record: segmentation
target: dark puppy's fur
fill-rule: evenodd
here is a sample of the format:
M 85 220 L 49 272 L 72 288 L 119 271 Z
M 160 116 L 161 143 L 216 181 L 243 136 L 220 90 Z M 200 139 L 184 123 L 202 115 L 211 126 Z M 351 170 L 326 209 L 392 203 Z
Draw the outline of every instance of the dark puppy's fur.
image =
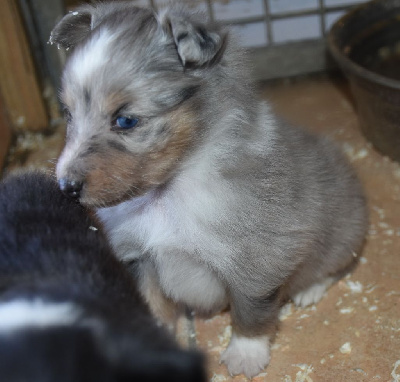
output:
M 222 358 L 232 374 L 256 375 L 269 363 L 270 338 L 282 301 L 289 296 L 301 307 L 317 302 L 329 286 L 351 267 L 360 251 L 367 225 L 367 214 L 362 189 L 354 173 L 340 152 L 327 140 L 281 121 L 252 89 L 246 56 L 225 28 L 207 23 L 204 17 L 173 7 L 159 12 L 135 7 L 133 2 L 109 2 L 82 7 L 64 17 L 52 32 L 51 41 L 72 50 L 64 71 L 61 97 L 67 109 L 68 124 L 66 145 L 56 167 L 60 187 L 88 207 L 96 208 L 117 256 L 127 261 L 138 260 L 141 278 L 140 289 L 156 315 L 166 320 L 174 316 L 175 308 L 185 305 L 198 312 L 214 313 L 230 305 L 233 330 L 232 339 Z
M 98 382 L 159 381 L 163 380 L 186 382 L 204 380 L 201 357 L 197 354 L 179 350 L 166 332 L 157 326 L 139 297 L 135 284 L 118 260 L 114 258 L 101 231 L 93 229 L 94 225 L 81 206 L 63 195 L 53 180 L 39 173 L 10 177 L 0 185 L 0 379 L 5 382 Z

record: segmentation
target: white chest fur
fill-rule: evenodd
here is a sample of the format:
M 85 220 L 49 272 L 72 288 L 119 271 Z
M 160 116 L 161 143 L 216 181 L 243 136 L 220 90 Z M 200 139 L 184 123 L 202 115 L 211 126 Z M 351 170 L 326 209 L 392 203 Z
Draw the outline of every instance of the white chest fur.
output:
M 155 191 L 113 207 L 98 210 L 98 214 L 104 224 L 117 255 L 123 260 L 129 261 L 142 256 L 149 256 L 155 264 L 161 285 L 165 293 L 175 300 L 186 303 L 193 308 L 206 312 L 215 310 L 224 306 L 226 299 L 224 286 L 212 269 L 212 265 L 226 251 L 226 247 L 213 232 L 213 227 L 223 213 L 224 206 L 229 198 L 229 192 L 223 186 L 210 188 L 201 182 L 181 180 L 164 194 L 159 194 Z

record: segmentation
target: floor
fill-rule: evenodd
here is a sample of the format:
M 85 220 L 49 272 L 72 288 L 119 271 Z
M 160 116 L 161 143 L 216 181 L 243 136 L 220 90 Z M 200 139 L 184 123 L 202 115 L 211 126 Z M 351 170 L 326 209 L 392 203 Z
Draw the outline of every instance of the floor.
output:
M 365 188 L 368 199 L 370 214 L 370 227 L 359 265 L 353 274 L 334 285 L 317 305 L 304 309 L 296 308 L 289 302 L 281 312 L 279 330 L 272 347 L 272 360 L 265 372 L 253 379 L 254 381 L 291 382 L 346 382 L 361 381 L 400 382 L 400 173 L 400 165 L 377 153 L 360 133 L 355 109 L 344 80 L 325 77 L 300 79 L 263 86 L 262 95 L 271 102 L 276 112 L 296 124 L 317 132 L 331 136 L 342 148 L 356 169 Z M 205 351 L 208 357 L 209 380 L 213 382 L 233 381 L 238 382 L 247 381 L 243 376 L 232 378 L 228 375 L 224 365 L 219 365 L 219 357 L 229 340 L 231 329 L 228 312 L 206 320 L 193 317 L 180 319 L 177 338 L 183 345 L 196 346 Z M 60 125 L 52 136 L 30 135 L 18 139 L 9 159 L 8 171 L 23 167 L 39 167 L 52 169 L 63 143 L 64 130 Z

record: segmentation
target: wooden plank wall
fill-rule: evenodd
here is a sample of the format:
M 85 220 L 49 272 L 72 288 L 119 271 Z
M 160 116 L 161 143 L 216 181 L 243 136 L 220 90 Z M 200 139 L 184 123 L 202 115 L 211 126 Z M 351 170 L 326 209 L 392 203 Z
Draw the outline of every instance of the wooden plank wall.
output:
M 21 16 L 18 9 L 17 1 L 13 0 L 0 0 L 0 90 L 3 100 L 12 128 L 15 132 L 28 130 L 33 131 L 39 131 L 48 127 L 48 117 L 45 104 L 36 74 Z

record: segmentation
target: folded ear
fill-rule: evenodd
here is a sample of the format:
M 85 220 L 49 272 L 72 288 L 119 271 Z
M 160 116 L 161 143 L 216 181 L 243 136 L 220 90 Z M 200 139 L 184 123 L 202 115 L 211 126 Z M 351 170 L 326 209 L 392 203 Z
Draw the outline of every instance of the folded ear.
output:
M 83 7 L 69 13 L 62 18 L 54 28 L 51 33 L 49 41 L 51 44 L 55 43 L 66 49 L 76 46 L 80 42 L 89 34 L 92 28 L 92 8 L 88 7 Z
M 167 13 L 160 18 L 163 27 L 166 32 L 172 35 L 180 58 L 184 66 L 198 67 L 209 64 L 216 61 L 221 56 L 227 35 L 223 30 L 217 26 L 206 25 L 190 19 L 182 14 Z

